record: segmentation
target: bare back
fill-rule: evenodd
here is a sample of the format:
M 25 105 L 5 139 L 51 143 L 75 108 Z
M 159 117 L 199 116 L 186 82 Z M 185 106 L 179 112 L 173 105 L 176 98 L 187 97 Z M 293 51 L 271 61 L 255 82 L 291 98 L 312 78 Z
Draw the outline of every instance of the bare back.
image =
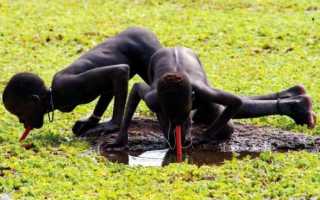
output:
M 146 29 L 140 28 L 128 28 L 128 29 L 113 37 L 109 38 L 105 41 L 87 52 L 81 56 L 74 62 L 66 68 L 56 74 L 56 76 L 64 75 L 69 74 L 78 74 L 95 68 L 108 66 L 120 64 L 127 64 L 130 68 L 130 78 L 136 74 L 146 81 L 147 77 L 148 65 L 151 57 L 161 46 L 156 36 L 150 31 Z
M 191 81 L 191 85 L 195 81 L 200 81 L 207 84 L 207 78 L 200 61 L 195 53 L 191 49 L 183 47 L 177 47 L 173 48 L 163 48 L 157 51 L 152 57 L 150 62 L 149 75 L 149 82 L 151 82 L 154 87 L 157 83 L 159 78 L 166 73 L 177 72 L 185 74 Z

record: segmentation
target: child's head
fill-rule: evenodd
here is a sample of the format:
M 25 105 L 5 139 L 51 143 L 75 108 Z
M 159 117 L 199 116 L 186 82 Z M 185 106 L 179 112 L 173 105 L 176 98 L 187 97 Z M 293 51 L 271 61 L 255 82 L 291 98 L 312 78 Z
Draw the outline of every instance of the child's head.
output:
M 34 74 L 30 73 L 18 73 L 11 78 L 8 83 L 4 90 L 3 95 L 3 102 L 6 109 L 11 113 L 17 116 L 20 122 L 24 124 L 25 127 L 40 128 L 43 124 L 43 117 L 46 111 L 46 105 L 44 100 L 47 95 L 47 90 L 41 78 Z
M 157 90 L 159 100 L 161 108 L 164 113 L 173 124 L 181 124 L 187 120 L 191 111 L 192 107 L 192 87 L 190 82 L 187 76 L 181 73 L 166 73 L 160 78 L 158 83 Z

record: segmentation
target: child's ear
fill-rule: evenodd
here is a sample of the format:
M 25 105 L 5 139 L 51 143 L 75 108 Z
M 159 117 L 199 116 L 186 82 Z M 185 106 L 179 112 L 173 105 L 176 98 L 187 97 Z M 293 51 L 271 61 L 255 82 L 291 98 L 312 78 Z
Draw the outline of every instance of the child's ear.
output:
M 31 95 L 31 98 L 32 102 L 36 103 L 36 104 L 40 102 L 40 97 L 37 95 Z

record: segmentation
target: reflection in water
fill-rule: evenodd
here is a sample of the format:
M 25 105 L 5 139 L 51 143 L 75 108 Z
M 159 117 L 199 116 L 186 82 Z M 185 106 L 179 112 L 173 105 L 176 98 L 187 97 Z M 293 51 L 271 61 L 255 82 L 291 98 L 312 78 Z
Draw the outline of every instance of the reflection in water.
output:
M 158 150 L 148 151 L 144 152 L 138 156 L 136 156 L 128 155 L 129 159 L 128 160 L 128 164 L 131 166 L 136 166 L 140 165 L 145 166 L 161 166 L 164 164 L 165 158 L 168 153 L 168 149 L 164 149 L 162 150 Z
M 106 157 L 111 162 L 123 163 L 127 164 L 131 166 L 139 166 L 137 165 L 146 166 L 162 166 L 167 165 L 170 163 L 176 162 L 176 157 L 174 152 L 169 151 L 169 149 L 164 149 L 160 150 L 156 150 L 143 152 L 128 152 L 124 151 L 120 152 L 103 152 L 102 155 Z M 192 149 L 184 153 L 184 160 L 191 164 L 194 164 L 199 166 L 204 165 L 219 165 L 223 164 L 225 160 L 230 160 L 234 157 L 237 157 L 239 159 L 249 156 L 252 158 L 258 157 L 259 153 L 245 152 L 239 153 L 221 152 L 217 152 L 209 150 L 204 150 Z

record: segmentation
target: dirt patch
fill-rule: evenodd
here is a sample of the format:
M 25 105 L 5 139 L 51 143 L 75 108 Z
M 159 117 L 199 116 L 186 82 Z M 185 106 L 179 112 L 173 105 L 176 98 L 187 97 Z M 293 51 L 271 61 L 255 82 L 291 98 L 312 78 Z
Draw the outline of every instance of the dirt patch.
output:
M 251 152 L 274 151 L 303 150 L 314 152 L 319 152 L 320 148 L 320 137 L 308 136 L 301 133 L 295 133 L 275 128 L 267 127 L 260 127 L 252 125 L 247 125 L 239 123 L 235 123 L 235 131 L 229 140 L 217 142 L 218 141 L 213 141 L 203 144 L 199 144 L 199 136 L 207 127 L 195 124 L 192 128 L 192 135 L 189 139 L 193 142 L 187 149 L 195 148 L 203 150 L 210 150 L 218 152 Z M 129 129 L 129 151 L 145 151 L 168 148 L 167 143 L 156 120 L 145 118 L 135 118 L 132 122 Z M 95 145 L 97 145 L 112 141 L 116 138 L 116 134 L 102 134 L 104 124 L 103 123 L 95 127 L 97 134 L 84 137 Z

